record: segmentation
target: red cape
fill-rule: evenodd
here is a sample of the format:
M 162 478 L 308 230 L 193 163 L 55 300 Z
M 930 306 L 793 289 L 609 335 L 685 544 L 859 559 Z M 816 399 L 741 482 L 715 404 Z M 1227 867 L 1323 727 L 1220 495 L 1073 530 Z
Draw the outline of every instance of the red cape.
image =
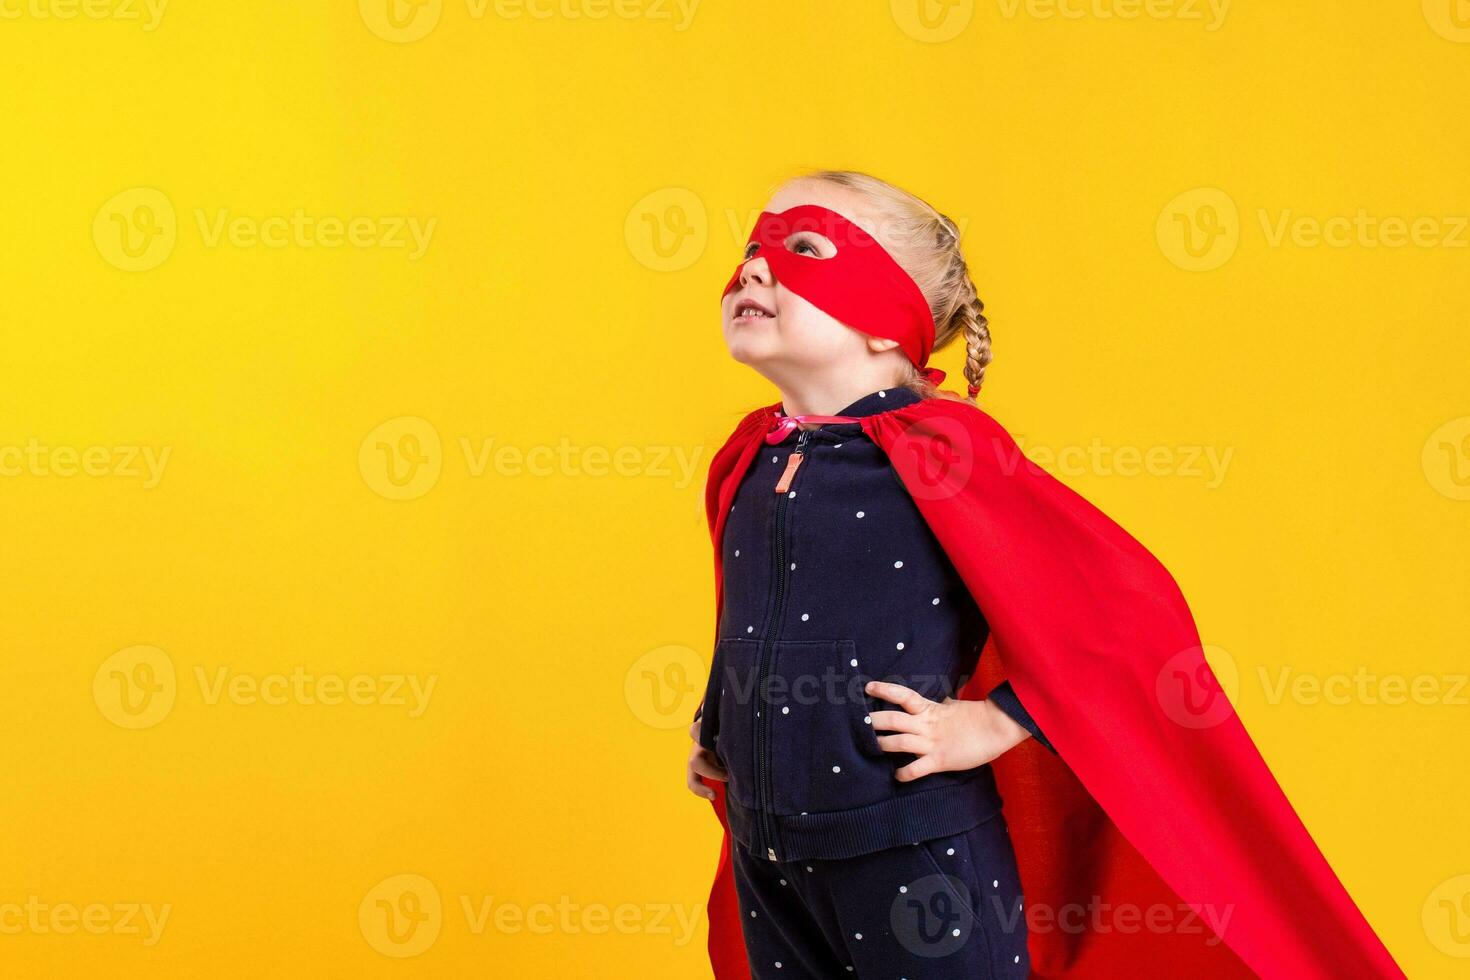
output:
M 1029 460 L 1001 424 L 969 403 L 934 398 L 862 418 L 863 431 L 880 446 L 980 607 L 992 630 L 977 673 L 959 695 L 977 699 L 1006 676 L 1058 755 L 1029 739 L 994 761 L 1026 897 L 1033 978 L 1183 977 L 1188 978 L 1400 978 L 1404 976 L 1333 872 L 1258 752 L 1205 659 L 1192 615 L 1173 577 L 1147 549 L 1098 509 Z M 704 499 L 714 545 L 717 620 L 723 594 L 721 534 L 738 485 L 762 443 L 778 402 L 747 414 L 712 461 Z M 709 953 L 717 980 L 749 980 L 733 880 L 723 783 L 711 782 L 724 837 L 709 903 Z

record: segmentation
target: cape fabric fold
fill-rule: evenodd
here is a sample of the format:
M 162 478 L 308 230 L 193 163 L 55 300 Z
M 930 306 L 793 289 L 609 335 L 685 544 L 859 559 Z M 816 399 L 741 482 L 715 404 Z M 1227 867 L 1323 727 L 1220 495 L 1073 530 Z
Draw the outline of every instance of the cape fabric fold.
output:
M 1335 875 L 1262 759 L 1209 666 L 1191 613 L 1173 577 L 1147 549 L 1092 504 L 1028 460 L 1003 426 L 969 403 L 934 398 L 862 418 L 863 431 L 881 447 L 990 624 L 990 637 L 977 674 L 959 694 L 974 699 L 1007 678 L 1056 749 L 1056 758 L 1030 739 L 994 761 L 1026 897 L 1032 977 L 1089 980 L 1133 975 L 1184 978 L 1359 978 L 1404 976 Z M 778 402 L 747 414 L 712 461 L 704 498 L 715 554 L 716 613 L 722 606 L 721 536 L 738 484 L 758 450 Z M 725 836 L 709 903 L 711 962 L 718 980 L 748 978 L 729 852 L 722 783 L 711 783 Z

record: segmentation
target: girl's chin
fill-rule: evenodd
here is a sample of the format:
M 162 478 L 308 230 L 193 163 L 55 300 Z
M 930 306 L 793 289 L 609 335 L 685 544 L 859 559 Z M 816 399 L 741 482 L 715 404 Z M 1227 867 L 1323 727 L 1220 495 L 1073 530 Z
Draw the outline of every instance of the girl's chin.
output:
M 777 345 L 765 343 L 746 343 L 737 338 L 731 338 L 728 347 L 731 357 L 738 362 L 753 367 L 758 367 L 763 364 L 780 360 L 782 352 Z
M 747 334 L 760 335 L 772 331 L 776 325 L 776 317 L 770 316 L 736 316 L 729 324 L 729 332 L 736 335 Z

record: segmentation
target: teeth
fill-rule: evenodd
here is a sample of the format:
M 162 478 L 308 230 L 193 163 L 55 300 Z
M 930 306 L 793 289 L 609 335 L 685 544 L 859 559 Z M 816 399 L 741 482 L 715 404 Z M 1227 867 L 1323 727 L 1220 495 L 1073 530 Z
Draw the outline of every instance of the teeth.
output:
M 765 317 L 770 315 L 755 307 L 747 306 L 742 306 L 738 313 L 739 316 L 746 317 Z

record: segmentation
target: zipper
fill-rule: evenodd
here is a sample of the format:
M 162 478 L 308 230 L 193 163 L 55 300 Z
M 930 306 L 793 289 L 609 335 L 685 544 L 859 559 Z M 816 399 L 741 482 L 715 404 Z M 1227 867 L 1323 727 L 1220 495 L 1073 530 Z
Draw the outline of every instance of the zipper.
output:
M 785 520 L 791 482 L 804 457 L 811 430 L 801 429 L 795 448 L 774 491 L 782 495 L 776 502 L 773 549 L 774 571 L 773 605 L 759 661 L 756 705 L 760 706 L 766 700 L 773 655 L 774 633 L 779 627 L 784 606 L 787 575 Z M 770 861 L 777 861 L 775 822 L 773 812 L 773 792 L 770 753 L 772 710 L 758 711 L 755 728 L 756 735 L 757 801 L 760 843 Z

